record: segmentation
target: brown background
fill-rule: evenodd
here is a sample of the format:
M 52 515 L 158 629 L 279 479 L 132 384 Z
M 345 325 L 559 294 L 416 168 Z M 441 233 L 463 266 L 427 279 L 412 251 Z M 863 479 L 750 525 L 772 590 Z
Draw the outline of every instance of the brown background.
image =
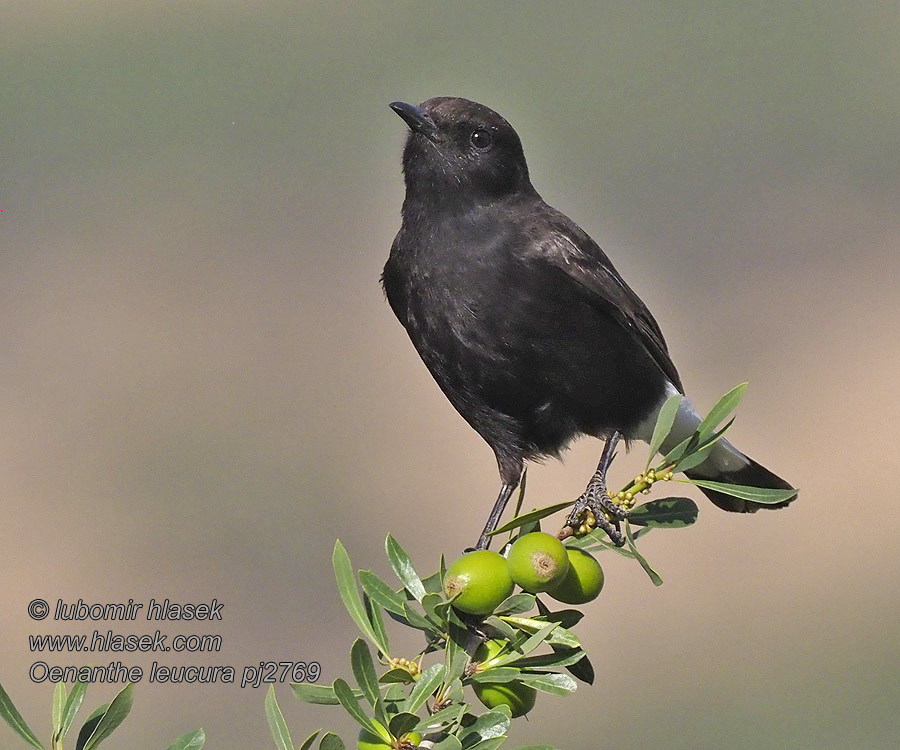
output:
M 459 94 L 494 106 L 519 129 L 538 191 L 589 230 L 656 313 L 693 400 L 704 409 L 736 382 L 751 381 L 732 435 L 743 448 L 801 486 L 801 499 L 787 512 L 735 518 L 702 504 L 699 523 L 687 531 L 652 534 L 643 549 L 667 581 L 659 590 L 628 560 L 604 558 L 609 584 L 580 629 L 598 668 L 598 682 L 565 701 L 544 697 L 509 745 L 551 741 L 564 748 L 886 748 L 900 742 L 900 594 L 896 446 L 900 256 L 900 17 L 894 3 L 714 3 L 523 4 L 69 3 L 4 2 L 0 30 L 0 490 L 3 504 L 0 679 L 29 722 L 47 738 L 51 688 L 29 682 L 28 633 L 89 633 L 93 625 L 29 621 L 25 606 L 33 599 L 225 601 L 222 625 L 164 626 L 164 632 L 221 632 L 226 646 L 220 655 L 162 655 L 163 663 L 255 664 L 261 660 L 318 659 L 326 681 L 350 674 L 347 653 L 355 632 L 337 597 L 329 564 L 333 540 L 340 536 L 357 566 L 386 570 L 381 540 L 392 531 L 425 571 L 473 542 L 498 486 L 491 453 L 444 401 L 383 300 L 376 280 L 399 221 L 402 124 L 386 104 Z M 211 748 L 268 747 L 262 691 L 228 686 L 162 686 L 139 684 L 134 710 L 108 747 L 164 747 L 177 735 L 203 725 Z M 530 471 L 529 502 L 542 505 L 578 494 L 593 467 L 600 445 L 585 439 L 566 458 Z M 321 725 L 354 734 L 341 710 L 301 706 L 284 687 L 278 693 L 297 742 Z M 107 663 L 108 654 L 46 657 L 55 664 Z M 87 709 L 113 696 L 113 687 L 93 686 Z M 638 450 L 617 470 L 623 482 L 643 456 Z M 149 667 L 153 656 L 122 655 L 123 662 Z M 15 740 L 0 726 L 3 748 Z

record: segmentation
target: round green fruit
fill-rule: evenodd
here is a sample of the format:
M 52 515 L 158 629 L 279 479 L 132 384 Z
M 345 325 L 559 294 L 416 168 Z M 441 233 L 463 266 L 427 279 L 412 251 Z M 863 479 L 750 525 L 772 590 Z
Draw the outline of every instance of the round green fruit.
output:
M 412 731 L 414 732 L 409 732 L 401 737 L 399 746 L 401 750 L 405 750 L 413 748 L 417 748 L 422 739 L 422 735 L 420 733 Z
M 583 604 L 596 599 L 604 586 L 604 574 L 600 565 L 592 555 L 580 549 L 568 548 L 569 568 L 567 573 L 560 583 L 548 592 L 550 596 L 558 601 L 569 604 Z
M 519 537 L 510 548 L 507 557 L 507 566 L 512 580 L 526 591 L 532 593 L 540 593 L 552 589 L 561 581 L 568 571 L 569 562 L 565 546 L 555 537 L 543 532 L 534 532 Z
M 444 592 L 448 598 L 456 597 L 452 605 L 461 612 L 477 615 L 488 615 L 513 592 L 514 585 L 509 573 L 506 560 L 496 552 L 485 550 L 477 550 L 465 554 L 454 562 L 447 570 L 444 577 Z
M 502 683 L 485 683 L 477 682 L 472 685 L 476 695 L 483 705 L 490 709 L 505 705 L 509 707 L 513 719 L 525 715 L 534 707 L 536 700 L 536 690 L 518 681 L 511 681 Z

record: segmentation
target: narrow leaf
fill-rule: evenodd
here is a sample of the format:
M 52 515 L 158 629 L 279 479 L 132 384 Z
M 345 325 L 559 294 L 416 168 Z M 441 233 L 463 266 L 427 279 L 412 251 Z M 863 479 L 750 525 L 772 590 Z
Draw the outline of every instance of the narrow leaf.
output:
M 206 738 L 203 728 L 187 733 L 177 738 L 166 750 L 200 750 L 204 747 Z
M 692 499 L 681 497 L 671 497 L 654 500 L 635 507 L 629 512 L 628 519 L 631 523 L 643 526 L 666 528 L 675 528 L 684 527 L 692 524 L 696 521 L 698 514 L 698 508 Z
M 696 431 L 698 439 L 701 444 L 714 433 L 717 426 L 728 417 L 738 404 L 743 396 L 749 383 L 744 382 L 735 387 L 720 398 L 707 415 L 701 422 Z
M 343 679 L 337 678 L 333 684 L 333 690 L 340 703 L 348 713 L 355 720 L 363 727 L 373 733 L 377 733 L 375 722 L 363 712 L 358 703 L 358 700 L 348 684 Z
M 740 485 L 697 479 L 684 480 L 701 487 L 714 490 L 746 500 L 762 504 L 777 504 L 785 501 L 797 495 L 798 489 L 786 489 L 788 490 L 761 488 L 744 485 Z
M 382 612 L 382 607 L 377 603 L 371 600 L 369 596 L 364 593 L 363 598 L 364 607 L 375 637 L 374 642 L 381 653 L 389 657 L 389 642 Z
M 65 683 L 61 681 L 56 684 L 54 691 L 52 710 L 52 716 L 53 738 L 57 736 L 61 726 L 62 718 L 67 698 L 67 693 Z
M 18 736 L 33 747 L 42 749 L 43 746 L 21 716 L 1 684 L 0 685 L 0 714 Z
M 512 595 L 505 600 L 495 609 L 494 614 L 499 616 L 502 615 L 513 615 L 525 613 L 535 608 L 535 599 L 534 595 L 526 593 L 519 593 Z
M 572 501 L 565 501 L 540 509 L 536 509 L 515 518 L 493 531 L 491 536 L 509 531 L 517 528 L 525 524 L 544 518 L 560 511 L 572 505 Z
M 651 567 L 649 563 L 637 550 L 634 544 L 634 540 L 628 519 L 625 519 L 625 528 L 626 540 L 630 549 L 655 586 L 661 586 L 663 581 L 657 572 Z
M 349 557 L 341 541 L 337 540 L 335 544 L 333 555 L 333 566 L 341 599 L 351 617 L 365 636 L 373 642 L 377 642 L 377 638 L 368 619 L 359 593 Z
M 85 744 L 85 750 L 93 750 L 104 740 L 111 735 L 126 718 L 133 705 L 133 683 L 129 683 L 121 689 L 110 703 L 108 708 Z
M 510 725 L 510 718 L 499 711 L 493 710 L 479 716 L 460 733 L 460 738 L 468 747 L 473 739 L 477 738 L 477 744 L 471 745 L 475 747 L 482 745 L 483 741 L 503 737 L 508 733 Z
M 332 686 L 322 685 L 317 685 L 305 683 L 291 683 L 291 687 L 296 698 L 307 703 L 321 705 L 338 705 L 340 702 L 337 697 Z M 361 691 L 353 691 L 354 696 L 358 698 L 362 697 Z
M 415 714 L 403 712 L 392 717 L 389 724 L 389 732 L 395 737 L 401 737 L 405 734 L 413 730 L 420 720 Z
M 390 564 L 398 578 L 407 590 L 417 601 L 421 601 L 426 592 L 421 580 L 415 570 L 409 557 L 397 541 L 389 533 L 385 542 L 385 548 Z
M 442 664 L 433 664 L 424 670 L 416 683 L 404 705 L 404 712 L 416 714 L 419 709 L 437 689 L 444 680 L 446 673 L 446 667 Z
M 321 730 L 316 730 L 301 744 L 298 750 L 310 750 L 312 747 L 318 735 L 320 734 Z
M 87 683 L 78 681 L 74 683 L 67 697 L 66 703 L 63 710 L 60 726 L 56 738 L 57 743 L 62 742 L 66 737 L 83 702 L 86 692 Z
M 656 423 L 654 428 L 649 446 L 648 459 L 644 470 L 648 469 L 653 458 L 659 451 L 665 439 L 669 434 L 674 423 L 680 405 L 683 399 L 683 395 L 679 393 L 671 396 L 665 401 L 658 414 Z
M 106 712 L 110 708 L 110 703 L 105 703 L 100 706 L 90 713 L 81 728 L 78 735 L 76 743 L 76 750 L 84 750 L 87 743 Z
M 325 734 L 322 738 L 319 746 L 319 750 L 345 750 L 345 745 L 338 735 L 330 732 Z
M 403 595 L 395 591 L 381 578 L 371 571 L 361 570 L 359 574 L 359 580 L 365 593 L 373 600 L 389 611 L 402 615 L 404 611 L 404 606 L 407 601 Z
M 363 696 L 374 709 L 380 695 L 378 680 L 370 650 L 362 639 L 356 639 L 351 648 L 351 666 L 354 676 Z
M 520 681 L 540 691 L 550 694 L 560 696 L 565 696 L 570 694 L 576 690 L 577 684 L 575 680 L 568 675 L 560 673 L 546 673 L 540 674 L 522 673 L 520 677 Z
M 270 685 L 264 704 L 267 719 L 273 739 L 278 750 L 294 750 L 293 743 L 287 725 L 277 701 L 275 692 L 274 685 Z

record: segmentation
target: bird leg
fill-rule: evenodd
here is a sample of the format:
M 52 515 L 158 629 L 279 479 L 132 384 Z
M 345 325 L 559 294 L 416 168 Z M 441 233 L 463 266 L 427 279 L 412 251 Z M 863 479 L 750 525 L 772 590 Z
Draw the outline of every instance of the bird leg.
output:
M 594 516 L 596 524 L 605 531 L 616 546 L 624 546 L 625 540 L 619 526 L 620 520 L 626 517 L 627 512 L 611 500 L 607 492 L 606 474 L 614 455 L 615 448 L 622 436 L 618 431 L 614 431 L 607 440 L 596 471 L 589 482 L 583 494 L 576 500 L 572 511 L 565 522 L 574 531 L 583 523 L 585 512 L 589 510 Z
M 514 483 L 506 482 L 502 485 L 499 495 L 493 507 L 483 531 L 475 548 L 477 550 L 483 550 L 488 548 L 490 541 L 488 535 L 495 529 L 512 494 L 518 485 L 519 481 L 517 479 Z

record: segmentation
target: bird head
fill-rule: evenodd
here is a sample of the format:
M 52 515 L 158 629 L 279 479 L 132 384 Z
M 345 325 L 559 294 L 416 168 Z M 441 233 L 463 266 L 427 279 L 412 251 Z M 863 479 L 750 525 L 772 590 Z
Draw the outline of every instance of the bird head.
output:
M 516 132 L 504 118 L 486 106 L 462 98 L 439 97 L 428 100 L 417 106 L 402 102 L 394 102 L 389 106 L 410 126 L 403 157 L 403 169 L 408 192 L 448 202 L 455 194 L 466 200 L 478 201 L 493 199 L 522 190 L 532 190 L 521 142 Z

